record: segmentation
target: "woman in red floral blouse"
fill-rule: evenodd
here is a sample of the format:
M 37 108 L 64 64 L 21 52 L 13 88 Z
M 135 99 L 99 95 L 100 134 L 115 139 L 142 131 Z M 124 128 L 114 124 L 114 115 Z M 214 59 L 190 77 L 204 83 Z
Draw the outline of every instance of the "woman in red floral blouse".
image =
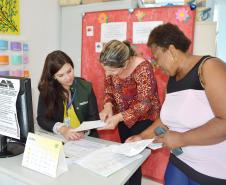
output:
M 100 118 L 108 124 L 104 129 L 114 129 L 118 126 L 121 142 L 125 142 L 126 139 L 131 136 L 139 133 L 146 129 L 159 115 L 160 107 L 160 103 L 157 90 L 157 85 L 151 64 L 143 58 L 136 55 L 136 53 L 127 41 L 122 42 L 117 40 L 112 40 L 106 44 L 100 55 L 100 61 L 105 71 L 106 78 L 105 79 L 105 85 L 104 108 L 100 113 Z M 127 184 L 132 185 L 132 184 L 137 185 L 141 184 L 141 170 L 138 170 L 138 174 L 135 179 L 135 182 L 133 176 Z

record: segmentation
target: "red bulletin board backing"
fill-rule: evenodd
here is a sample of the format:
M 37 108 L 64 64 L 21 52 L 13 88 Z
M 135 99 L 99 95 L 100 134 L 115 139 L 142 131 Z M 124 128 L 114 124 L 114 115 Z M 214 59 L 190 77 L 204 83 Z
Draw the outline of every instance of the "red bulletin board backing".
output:
M 179 26 L 180 28 L 191 41 L 193 41 L 194 30 L 195 12 L 188 6 L 172 6 L 170 7 L 146 8 L 140 8 L 130 11 L 126 9 L 120 10 L 93 12 L 86 13 L 83 17 L 82 26 L 82 58 L 81 71 L 82 77 L 92 82 L 95 93 L 97 97 L 99 111 L 101 111 L 103 106 L 104 80 L 104 72 L 99 62 L 99 54 L 101 53 L 96 52 L 96 45 L 101 39 L 101 23 L 120 22 L 127 22 L 127 38 L 139 54 L 143 55 L 146 59 L 150 59 L 151 55 L 150 51 L 145 44 L 133 44 L 133 22 L 158 21 L 163 21 L 163 23 L 170 22 Z M 159 182 L 163 182 L 166 165 L 168 161 L 169 152 L 165 149 L 160 149 L 153 152 L 143 165 L 142 170 L 143 175 L 151 178 Z M 161 102 L 164 100 L 165 89 L 168 77 L 159 69 L 154 65 L 154 70 L 158 85 L 158 90 Z M 99 132 L 101 138 L 115 141 L 119 141 L 117 129 L 112 131 L 103 131 Z M 192 51 L 193 46 L 192 44 L 189 51 Z

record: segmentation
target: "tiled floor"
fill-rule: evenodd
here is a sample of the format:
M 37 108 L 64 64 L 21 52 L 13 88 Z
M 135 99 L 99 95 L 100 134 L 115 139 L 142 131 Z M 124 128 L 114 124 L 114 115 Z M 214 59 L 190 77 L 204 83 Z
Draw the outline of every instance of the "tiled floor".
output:
M 144 177 L 142 179 L 142 185 L 161 185 L 161 184 L 153 181 Z

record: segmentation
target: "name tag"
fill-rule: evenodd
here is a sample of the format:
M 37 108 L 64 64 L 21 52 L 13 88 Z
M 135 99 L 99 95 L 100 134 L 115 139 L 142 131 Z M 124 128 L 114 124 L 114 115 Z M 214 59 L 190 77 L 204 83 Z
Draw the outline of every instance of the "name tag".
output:
M 84 101 L 84 102 L 79 103 L 79 105 L 83 105 L 88 104 L 88 101 Z
M 64 119 L 64 123 L 66 127 L 69 127 L 70 125 L 70 117 L 65 117 Z

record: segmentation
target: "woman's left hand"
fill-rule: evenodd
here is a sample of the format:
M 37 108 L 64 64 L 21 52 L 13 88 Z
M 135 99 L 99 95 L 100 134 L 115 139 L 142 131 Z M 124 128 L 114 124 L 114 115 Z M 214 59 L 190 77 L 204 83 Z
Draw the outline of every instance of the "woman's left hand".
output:
M 82 132 L 75 132 L 73 128 L 64 126 L 63 126 L 59 129 L 59 133 L 67 140 L 73 140 L 71 141 L 76 140 L 78 140 L 84 138 L 84 133 Z
M 120 121 L 123 121 L 123 117 L 121 113 L 119 113 L 117 114 L 112 116 L 108 118 L 105 122 L 107 125 L 104 127 L 98 130 L 111 130 L 115 129 Z
M 154 141 L 152 142 L 159 143 L 163 143 L 163 146 L 165 146 L 169 148 L 170 149 L 172 149 L 183 146 L 183 133 L 172 131 L 167 131 L 166 133 L 155 137 Z

